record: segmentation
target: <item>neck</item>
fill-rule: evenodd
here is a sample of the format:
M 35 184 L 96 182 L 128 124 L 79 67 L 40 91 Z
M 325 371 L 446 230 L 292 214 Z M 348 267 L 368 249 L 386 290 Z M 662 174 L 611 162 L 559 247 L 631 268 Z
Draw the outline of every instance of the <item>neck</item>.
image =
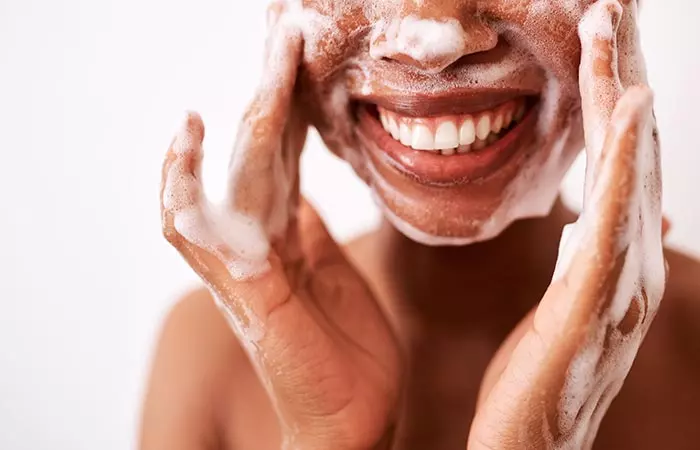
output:
M 384 223 L 375 237 L 373 254 L 382 278 L 379 282 L 389 315 L 396 319 L 444 330 L 471 329 L 476 326 L 493 328 L 493 332 L 500 335 L 508 330 L 538 303 L 550 282 L 556 261 L 560 236 L 564 225 L 573 221 L 576 216 L 565 208 L 561 202 L 557 202 L 549 216 L 539 219 L 522 220 L 513 224 L 496 238 L 485 242 L 459 247 L 428 247 L 409 240 L 388 223 Z

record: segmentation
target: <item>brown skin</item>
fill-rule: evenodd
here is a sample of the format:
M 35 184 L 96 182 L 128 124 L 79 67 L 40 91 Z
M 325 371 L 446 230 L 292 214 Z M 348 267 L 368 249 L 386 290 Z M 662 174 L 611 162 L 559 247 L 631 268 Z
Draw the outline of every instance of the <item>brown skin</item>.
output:
M 414 2 L 374 0 L 367 2 L 377 9 L 366 17 L 359 13 L 362 1 L 336 2 L 345 6 L 330 15 L 339 28 L 322 28 L 319 48 L 307 43 L 300 78 L 305 104 L 310 105 L 309 120 L 319 131 L 329 149 L 349 161 L 359 176 L 375 188 L 379 196 L 392 212 L 423 231 L 440 236 L 469 237 L 475 236 L 503 202 L 508 188 L 525 169 L 533 167 L 536 173 L 550 159 L 554 144 L 567 128 L 571 129 L 564 150 L 556 158 L 562 176 L 582 147 L 579 77 L 580 44 L 576 31 L 579 16 L 570 18 L 559 1 L 548 2 L 547 15 L 531 14 L 533 0 L 520 1 L 504 0 L 492 1 L 454 0 Z M 523 144 L 521 150 L 501 168 L 475 183 L 455 183 L 449 187 L 432 185 L 428 180 L 414 181 L 373 151 L 366 135 L 352 126 L 352 114 L 340 114 L 334 104 L 327 101 L 337 86 L 344 86 L 352 100 L 379 104 L 408 115 L 436 115 L 459 107 L 474 97 L 512 91 L 540 95 L 546 85 L 546 72 L 556 79 L 561 90 L 559 98 L 552 105 L 552 120 L 543 127 L 543 131 Z M 383 19 L 409 16 L 441 20 L 454 19 L 462 23 L 465 48 L 422 63 L 412 61 L 403 53 L 389 54 L 378 60 L 370 57 L 370 48 L 377 44 L 368 37 L 371 24 Z M 487 70 L 516 66 L 514 70 L 500 80 L 482 80 L 478 72 L 470 69 L 479 63 Z M 329 2 L 306 0 L 304 4 L 330 14 Z M 496 40 L 498 23 L 519 28 L 518 32 L 505 32 Z M 365 85 L 371 86 L 371 94 L 362 93 Z M 491 17 L 492 24 L 475 17 Z M 436 85 L 445 86 L 436 92 L 430 88 Z M 581 10 L 592 1 L 581 1 Z M 347 148 L 353 149 L 349 155 L 343 150 Z M 441 211 L 452 211 L 448 216 Z
M 556 281 L 551 281 L 562 226 L 574 218 L 558 204 L 547 218 L 516 222 L 493 240 L 461 248 L 430 248 L 412 242 L 388 225 L 340 250 L 310 207 L 304 204 L 282 224 L 273 213 L 297 208 L 296 167 L 305 129 L 293 92 L 299 64 L 302 96 L 323 94 L 324 78 L 313 79 L 325 65 L 301 60 L 301 37 L 274 19 L 269 62 L 276 88 L 271 95 L 266 81 L 241 125 L 232 174 L 230 210 L 245 215 L 264 230 L 271 246 L 262 273 L 242 278 L 227 269 L 233 263 L 250 262 L 251 248 L 232 243 L 193 241 L 175 225 L 181 209 L 196 215 L 201 237 L 215 233 L 202 206 L 198 172 L 204 128 L 198 116 L 191 116 L 168 156 L 164 167 L 163 222 L 165 235 L 216 294 L 246 353 L 202 291 L 191 295 L 178 306 L 169 319 L 160 344 L 144 414 L 141 448 L 279 448 L 283 439 L 289 448 L 380 449 L 394 448 L 545 449 L 550 438 L 558 445 L 570 445 L 570 433 L 558 418 L 573 413 L 589 444 L 597 432 L 597 424 L 559 404 L 569 369 L 590 338 L 605 332 L 604 351 L 591 380 L 604 397 L 588 392 L 581 400 L 599 418 L 627 373 L 606 373 L 604 364 L 635 356 L 639 341 L 615 342 L 615 335 L 644 336 L 654 318 L 660 299 L 651 294 L 664 275 L 661 255 L 654 261 L 653 252 L 660 239 L 660 178 L 657 143 L 648 90 L 642 86 L 624 92 L 624 87 L 641 82 L 612 51 L 631 56 L 629 33 L 609 43 L 598 38 L 581 85 L 583 118 L 588 137 L 595 124 L 607 126 L 605 144 L 587 140 L 590 172 L 582 244 Z M 692 325 L 698 322 L 698 264 L 677 254 L 666 253 L 672 268 L 663 308 L 621 396 L 604 420 L 597 443 L 600 448 L 693 448 L 698 362 L 692 355 L 700 340 Z M 558 111 L 570 111 L 523 147 L 533 156 L 516 158 L 483 183 L 452 185 L 431 201 L 432 185 L 380 166 L 374 174 L 393 186 L 381 194 L 390 209 L 422 230 L 447 236 L 470 236 L 479 231 L 478 221 L 502 201 L 504 188 L 523 166 L 548 157 L 553 139 L 577 121 L 574 90 L 565 88 Z M 476 12 L 519 21 L 522 3 L 454 1 L 402 3 L 401 13 L 451 14 L 475 31 L 464 54 L 497 52 L 487 26 L 474 18 Z M 636 268 L 631 277 L 646 289 L 623 300 L 627 311 L 621 323 L 607 323 L 606 312 L 610 310 L 627 251 L 638 247 L 650 253 L 654 271 Z M 311 111 L 311 118 L 333 150 L 354 141 L 367 157 L 366 141 L 326 128 Z M 567 70 L 578 66 L 575 52 L 550 55 L 551 69 L 563 84 L 576 84 Z M 447 205 L 476 220 L 457 221 L 433 212 Z M 421 70 L 440 68 L 438 77 L 458 58 L 423 61 Z M 349 30 L 363 25 L 352 7 L 339 20 Z M 547 30 L 534 27 L 528 35 L 537 42 L 537 33 L 571 35 L 563 25 Z M 616 24 L 631 18 L 626 8 L 608 16 Z M 573 158 L 579 128 L 566 147 Z M 400 55 L 388 56 L 404 65 L 416 64 Z M 653 156 L 648 167 L 636 164 L 642 156 Z M 232 222 L 233 232 L 245 233 L 242 223 Z M 272 166 L 285 177 L 270 177 Z M 345 50 L 344 41 L 327 49 Z M 253 324 L 263 331 L 251 338 Z M 612 78 L 616 90 L 606 90 Z M 560 17 L 552 10 L 552 24 Z
M 495 350 L 526 310 L 537 302 L 546 288 L 556 255 L 554 239 L 546 253 L 534 254 L 521 245 L 516 250 L 523 256 L 506 260 L 515 267 L 528 267 L 520 263 L 537 256 L 543 261 L 532 266 L 532 273 L 505 270 L 501 258 L 482 259 L 480 254 L 462 255 L 454 249 L 436 250 L 431 279 L 420 277 L 408 286 L 404 268 L 397 268 L 393 249 L 412 252 L 415 245 L 387 226 L 347 245 L 346 253 L 377 292 L 386 292 L 383 303 L 403 304 L 403 322 L 420 323 L 423 331 L 404 332 L 412 380 L 407 388 L 406 420 L 412 430 L 405 438 L 413 440 L 413 448 L 463 449 L 483 374 Z M 168 448 L 176 450 L 234 449 L 279 450 L 280 433 L 273 409 L 244 352 L 206 290 L 200 289 L 185 296 L 168 315 L 159 341 L 145 405 L 141 449 Z M 700 438 L 698 427 L 700 396 L 700 330 L 700 262 L 670 250 L 665 253 L 671 269 L 665 299 L 622 390 L 603 421 L 594 449 L 617 450 L 696 449 Z M 509 246 L 518 240 L 517 228 L 531 228 L 520 232 L 531 234 L 536 226 L 556 226 L 556 220 L 519 222 L 502 237 L 487 244 Z M 458 279 L 471 284 L 479 299 L 465 302 Z M 410 289 L 413 294 L 389 299 L 389 292 Z M 483 276 L 464 277 L 477 267 Z

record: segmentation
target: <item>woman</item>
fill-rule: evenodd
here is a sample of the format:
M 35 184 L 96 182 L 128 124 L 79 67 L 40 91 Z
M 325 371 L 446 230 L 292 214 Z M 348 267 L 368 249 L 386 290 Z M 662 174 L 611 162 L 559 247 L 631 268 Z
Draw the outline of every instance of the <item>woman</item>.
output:
M 160 341 L 144 411 L 142 449 L 510 449 L 591 448 L 614 449 L 697 449 L 700 392 L 698 274 L 698 262 L 662 248 L 661 191 L 658 142 L 636 29 L 637 3 L 633 0 L 306 0 L 274 3 L 270 11 L 270 33 L 263 81 L 240 127 L 230 170 L 230 196 L 224 209 L 211 208 L 202 197 L 198 173 L 204 129 L 200 118 L 192 113 L 168 153 L 163 172 L 163 232 L 209 287 L 187 296 L 170 314 Z M 339 249 L 319 218 L 298 193 L 298 162 L 308 125 L 316 127 L 330 150 L 347 160 L 372 189 L 386 219 L 381 228 Z M 588 164 L 584 210 L 578 219 L 557 200 L 558 184 L 585 142 Z M 650 329 L 663 297 L 664 305 Z

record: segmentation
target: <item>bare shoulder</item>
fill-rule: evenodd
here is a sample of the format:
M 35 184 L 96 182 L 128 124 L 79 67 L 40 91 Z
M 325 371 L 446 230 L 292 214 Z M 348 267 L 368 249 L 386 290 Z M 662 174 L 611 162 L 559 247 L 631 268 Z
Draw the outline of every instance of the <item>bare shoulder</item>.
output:
M 677 339 L 676 343 L 693 356 L 690 360 L 700 370 L 700 260 L 678 251 L 668 250 L 666 256 L 669 268 L 669 275 L 664 300 L 661 307 L 660 316 L 670 328 Z
M 166 448 L 173 449 L 206 449 L 241 448 L 235 443 L 238 433 L 230 425 L 246 427 L 257 408 L 262 415 L 269 405 L 246 356 L 224 318 L 215 305 L 208 292 L 202 288 L 191 292 L 178 301 L 165 318 L 155 352 L 143 410 L 141 436 L 141 450 Z
M 669 276 L 665 295 L 656 317 L 640 349 L 631 371 L 619 395 L 612 404 L 601 425 L 594 449 L 658 449 L 663 448 L 683 450 L 697 449 L 700 441 L 700 415 L 697 405 L 700 400 L 700 385 L 696 382 L 700 377 L 700 261 L 677 251 L 667 250 L 665 254 L 669 267 Z
M 640 351 L 641 358 L 648 357 L 650 361 L 661 362 L 660 354 L 666 361 L 665 369 L 676 369 L 678 374 L 685 372 L 690 373 L 693 377 L 700 376 L 700 261 L 687 254 L 678 251 L 666 249 L 665 255 L 668 265 L 668 277 L 664 297 L 656 317 Z M 700 394 L 700 385 L 697 390 Z
M 684 297 L 695 300 L 700 300 L 700 260 L 685 253 L 673 250 L 667 250 L 665 253 L 669 266 L 669 277 L 667 289 L 667 294 Z
M 246 355 L 224 317 L 206 289 L 199 288 L 183 296 L 171 309 L 164 320 L 154 355 L 142 416 L 141 435 L 141 450 L 169 448 L 189 450 L 255 448 L 279 448 L 280 437 L 276 418 L 269 401 Z M 353 264 L 364 268 L 372 235 L 366 235 L 344 246 L 344 251 Z

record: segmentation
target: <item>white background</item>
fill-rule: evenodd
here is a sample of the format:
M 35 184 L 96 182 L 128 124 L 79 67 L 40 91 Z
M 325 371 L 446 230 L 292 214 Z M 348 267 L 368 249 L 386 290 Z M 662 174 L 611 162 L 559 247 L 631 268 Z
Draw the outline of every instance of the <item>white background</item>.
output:
M 0 0 L 0 238 L 0 448 L 4 450 L 39 449 L 125 449 L 133 448 L 143 384 L 159 322 L 177 295 L 195 282 L 194 276 L 160 236 L 157 198 L 161 158 L 186 108 L 200 111 L 207 125 L 205 174 L 210 192 L 219 195 L 223 186 L 225 167 L 236 123 L 258 77 L 264 26 L 264 0 Z M 643 13 L 644 40 L 664 143 L 666 209 L 675 226 L 670 238 L 673 244 L 700 253 L 700 206 L 697 176 L 700 158 L 696 143 L 700 71 L 698 15 L 700 4 L 687 0 L 648 0 Z M 314 138 L 304 159 L 304 187 L 322 210 L 337 237 L 345 239 L 375 224 L 378 216 L 364 189 L 346 167 L 327 154 Z M 580 164 L 566 182 L 568 199 L 578 199 L 581 177 Z

